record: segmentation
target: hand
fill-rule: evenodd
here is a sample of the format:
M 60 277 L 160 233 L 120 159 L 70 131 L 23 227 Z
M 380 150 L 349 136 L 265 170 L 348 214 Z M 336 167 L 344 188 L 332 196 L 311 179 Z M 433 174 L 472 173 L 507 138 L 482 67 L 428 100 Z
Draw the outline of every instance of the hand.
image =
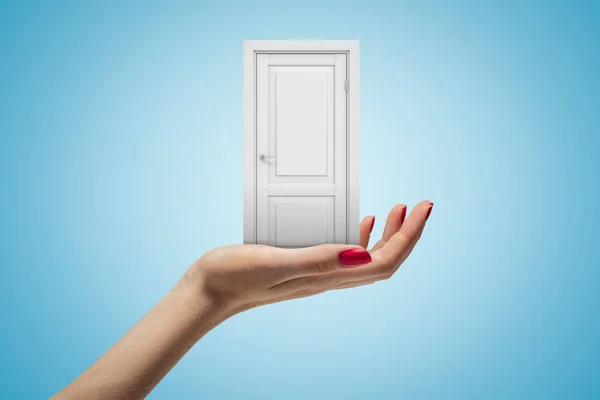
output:
M 60 399 L 119 399 L 144 398 L 193 345 L 209 331 L 230 316 L 256 306 L 317 294 L 328 290 L 359 286 L 390 278 L 409 255 L 420 237 L 433 206 L 432 202 L 424 201 L 416 206 L 405 221 L 406 205 L 397 205 L 390 211 L 381 240 L 370 250 L 366 251 L 375 217 L 366 217 L 360 225 L 360 245 L 322 245 L 299 249 L 284 249 L 260 245 L 244 245 L 224 247 L 210 251 L 195 262 L 173 289 L 154 306 L 145 316 L 95 363 L 53 398 Z
M 207 253 L 196 261 L 187 272 L 179 285 L 201 291 L 202 297 L 210 299 L 212 304 L 218 304 L 230 315 L 258 306 L 317 294 L 333 289 L 349 288 L 373 283 L 380 280 L 389 279 L 410 254 L 420 237 L 433 205 L 430 201 L 421 201 L 405 220 L 407 206 L 396 205 L 388 216 L 383 236 L 371 250 L 366 250 L 376 217 L 367 217 L 360 223 L 360 246 L 329 244 L 297 249 L 285 249 L 263 245 L 239 245 L 217 248 Z

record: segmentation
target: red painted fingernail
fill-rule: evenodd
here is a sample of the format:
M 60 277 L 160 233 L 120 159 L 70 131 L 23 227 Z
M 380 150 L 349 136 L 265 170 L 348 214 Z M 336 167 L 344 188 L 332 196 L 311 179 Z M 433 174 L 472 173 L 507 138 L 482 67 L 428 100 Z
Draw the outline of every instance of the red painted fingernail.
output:
M 347 266 L 355 266 L 370 263 L 372 259 L 368 251 L 361 249 L 350 249 L 343 252 L 339 254 L 339 259 L 342 265 Z
M 434 203 L 431 203 L 426 216 L 426 220 L 428 219 L 431 213 Z
M 372 222 L 370 228 L 370 232 L 372 232 L 374 225 L 375 221 L 375 217 L 373 217 Z
M 404 221 L 406 216 L 407 210 L 407 206 L 404 206 L 402 210 L 400 219 L 401 223 L 401 225 Z

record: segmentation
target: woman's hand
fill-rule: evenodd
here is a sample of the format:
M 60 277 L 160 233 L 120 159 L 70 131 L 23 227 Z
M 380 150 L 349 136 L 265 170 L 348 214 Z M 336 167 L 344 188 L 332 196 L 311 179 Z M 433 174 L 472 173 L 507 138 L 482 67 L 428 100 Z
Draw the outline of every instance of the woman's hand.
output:
M 258 306 L 291 299 L 309 296 L 330 290 L 359 286 L 390 278 L 409 255 L 420 237 L 434 203 L 423 201 L 416 206 L 405 221 L 407 206 L 396 205 L 388 216 L 383 236 L 372 249 L 366 251 L 375 220 L 372 216 L 364 218 L 360 226 L 360 245 L 337 245 L 331 244 L 295 249 L 285 249 L 262 245 L 240 245 L 217 248 L 205 254 L 192 265 L 179 284 L 183 289 L 200 291 L 203 298 L 209 298 L 213 304 L 218 304 L 231 315 Z
M 53 398 L 58 399 L 143 399 L 193 345 L 209 331 L 232 315 L 256 306 L 317 294 L 328 290 L 360 286 L 391 277 L 411 252 L 420 237 L 433 204 L 424 200 L 416 206 L 405 221 L 406 206 L 400 205 L 393 208 L 388 217 L 383 236 L 371 250 L 366 251 L 375 217 L 365 217 L 360 226 L 360 245 L 322 245 L 298 249 L 284 249 L 259 245 L 242 245 L 218 248 L 209 252 L 196 261 L 172 290 L 157 304 L 128 332 L 95 363 Z

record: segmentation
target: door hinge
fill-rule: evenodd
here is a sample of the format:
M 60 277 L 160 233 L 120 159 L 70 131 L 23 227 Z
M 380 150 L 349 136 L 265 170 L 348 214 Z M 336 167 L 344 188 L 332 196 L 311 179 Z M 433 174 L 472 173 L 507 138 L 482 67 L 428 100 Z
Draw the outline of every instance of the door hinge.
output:
M 349 80 L 346 80 L 344 85 L 344 89 L 347 93 L 349 90 Z

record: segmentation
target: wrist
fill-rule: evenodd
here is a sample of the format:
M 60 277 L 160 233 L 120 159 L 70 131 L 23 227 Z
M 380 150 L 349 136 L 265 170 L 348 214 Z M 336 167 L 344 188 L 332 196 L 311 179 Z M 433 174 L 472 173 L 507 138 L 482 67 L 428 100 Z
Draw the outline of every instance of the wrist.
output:
M 192 317 L 198 323 L 210 322 L 217 324 L 225 320 L 236 313 L 235 309 L 231 303 L 221 294 L 211 290 L 204 276 L 198 272 L 194 264 L 184 275 L 172 290 L 173 294 L 182 298 Z

